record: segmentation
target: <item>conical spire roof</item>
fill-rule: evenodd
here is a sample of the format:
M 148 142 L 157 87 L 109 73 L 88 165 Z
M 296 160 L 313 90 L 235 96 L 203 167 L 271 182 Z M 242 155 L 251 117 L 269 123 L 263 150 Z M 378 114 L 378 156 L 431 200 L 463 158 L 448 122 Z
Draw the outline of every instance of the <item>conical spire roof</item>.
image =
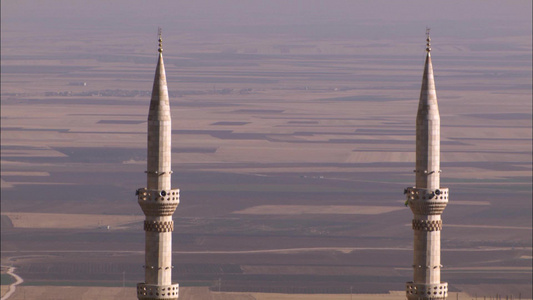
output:
M 423 76 L 419 101 L 419 111 L 425 107 L 425 106 L 430 105 L 430 108 L 434 108 L 438 109 L 437 104 L 437 99 L 433 69 L 431 58 L 431 41 L 428 29 L 427 33 L 426 56 Z
M 162 52 L 163 52 L 162 45 L 161 30 L 159 33 L 159 47 L 158 49 L 159 55 L 154 78 L 151 100 L 150 105 L 150 111 L 161 111 L 168 110 L 169 104 L 169 100 L 167 83 L 163 57 Z
M 440 123 L 440 118 L 431 58 L 431 52 L 429 30 L 427 33 L 426 58 L 425 62 L 416 121 L 416 188 L 438 189 L 440 185 Z

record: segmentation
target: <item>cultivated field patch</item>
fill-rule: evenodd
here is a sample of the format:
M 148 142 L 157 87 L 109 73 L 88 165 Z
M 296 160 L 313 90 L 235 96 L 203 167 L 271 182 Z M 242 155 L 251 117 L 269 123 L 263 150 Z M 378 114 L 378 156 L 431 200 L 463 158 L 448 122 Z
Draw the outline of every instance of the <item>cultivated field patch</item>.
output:
M 1 214 L 9 218 L 15 228 L 68 229 L 87 229 L 94 228 L 117 229 L 121 226 L 135 222 L 140 222 L 145 218 L 142 216 L 110 215 L 82 214 L 64 214 L 42 213 L 16 213 L 6 212 Z
M 345 294 L 291 294 L 269 293 L 223 292 L 210 291 L 207 287 L 180 287 L 180 299 L 200 299 L 223 300 L 248 300 L 252 299 L 259 300 L 320 300 L 324 299 L 333 300 L 341 300 L 345 299 L 360 300 L 396 300 L 405 299 L 405 295 L 403 291 L 392 291 L 386 294 L 357 294 L 355 290 L 353 295 Z M 17 291 L 10 299 L 14 300 L 31 299 L 55 299 L 62 300 L 79 299 L 84 300 L 94 299 L 107 300 L 130 299 L 135 298 L 135 288 L 107 287 L 81 287 L 59 286 L 20 286 Z M 460 299 L 470 299 L 469 295 L 462 293 L 458 293 L 450 292 L 450 298 L 455 299 L 458 295 Z
M 331 206 L 309 205 L 260 205 L 233 212 L 233 213 L 238 214 L 265 215 L 288 215 L 311 214 L 354 214 L 371 215 L 387 213 L 403 209 L 403 207 L 373 206 L 347 206 L 343 205 Z
M 0 296 L 2 296 L 7 293 L 8 289 L 9 291 L 9 286 L 7 285 L 1 285 L 0 288 Z

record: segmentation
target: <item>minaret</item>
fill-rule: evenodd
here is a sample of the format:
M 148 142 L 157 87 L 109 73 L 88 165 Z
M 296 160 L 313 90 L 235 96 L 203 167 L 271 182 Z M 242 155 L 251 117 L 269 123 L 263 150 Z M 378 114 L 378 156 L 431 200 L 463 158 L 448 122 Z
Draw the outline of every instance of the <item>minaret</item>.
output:
M 448 290 L 447 282 L 441 282 L 440 275 L 441 266 L 440 257 L 440 233 L 442 229 L 441 215 L 448 202 L 449 193 L 448 188 L 440 187 L 440 120 L 430 52 L 431 52 L 429 30 L 427 29 L 426 57 L 416 122 L 416 167 L 414 171 L 416 175 L 416 186 L 407 188 L 403 191 L 407 198 L 407 202 L 413 213 L 412 228 L 414 232 L 414 281 L 406 283 L 406 294 L 408 300 L 447 299 Z
M 169 300 L 178 299 L 179 289 L 179 283 L 172 284 L 171 278 L 172 272 L 172 232 L 174 226 L 172 216 L 179 203 L 179 189 L 171 189 L 171 119 L 167 84 L 162 52 L 162 46 L 161 29 L 159 29 L 159 55 L 155 75 L 148 117 L 147 144 L 147 188 L 137 189 L 138 202 L 145 215 L 144 227 L 145 235 L 145 282 L 137 284 L 137 298 L 142 300 L 155 299 L 162 299 Z

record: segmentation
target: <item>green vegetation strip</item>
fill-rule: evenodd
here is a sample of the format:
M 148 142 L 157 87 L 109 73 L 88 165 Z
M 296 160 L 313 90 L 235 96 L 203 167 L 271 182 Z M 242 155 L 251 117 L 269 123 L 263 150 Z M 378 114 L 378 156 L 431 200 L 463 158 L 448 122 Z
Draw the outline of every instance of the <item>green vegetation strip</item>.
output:
M 16 281 L 15 278 L 8 274 L 0 274 L 0 281 L 1 285 L 8 285 L 12 284 Z

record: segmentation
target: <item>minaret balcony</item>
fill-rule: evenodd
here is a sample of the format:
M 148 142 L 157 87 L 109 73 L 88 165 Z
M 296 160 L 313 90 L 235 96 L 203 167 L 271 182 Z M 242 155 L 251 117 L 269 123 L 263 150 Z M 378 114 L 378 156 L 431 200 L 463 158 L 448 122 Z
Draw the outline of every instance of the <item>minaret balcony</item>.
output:
M 404 190 L 407 199 L 407 203 L 415 215 L 441 215 L 447 205 L 449 196 L 449 188 L 430 189 L 411 187 L 409 187 Z
M 142 209 L 145 215 L 152 216 L 170 216 L 173 214 L 179 203 L 179 189 L 157 190 L 149 190 L 145 188 L 141 188 L 136 191 L 138 198 L 138 202 Z

